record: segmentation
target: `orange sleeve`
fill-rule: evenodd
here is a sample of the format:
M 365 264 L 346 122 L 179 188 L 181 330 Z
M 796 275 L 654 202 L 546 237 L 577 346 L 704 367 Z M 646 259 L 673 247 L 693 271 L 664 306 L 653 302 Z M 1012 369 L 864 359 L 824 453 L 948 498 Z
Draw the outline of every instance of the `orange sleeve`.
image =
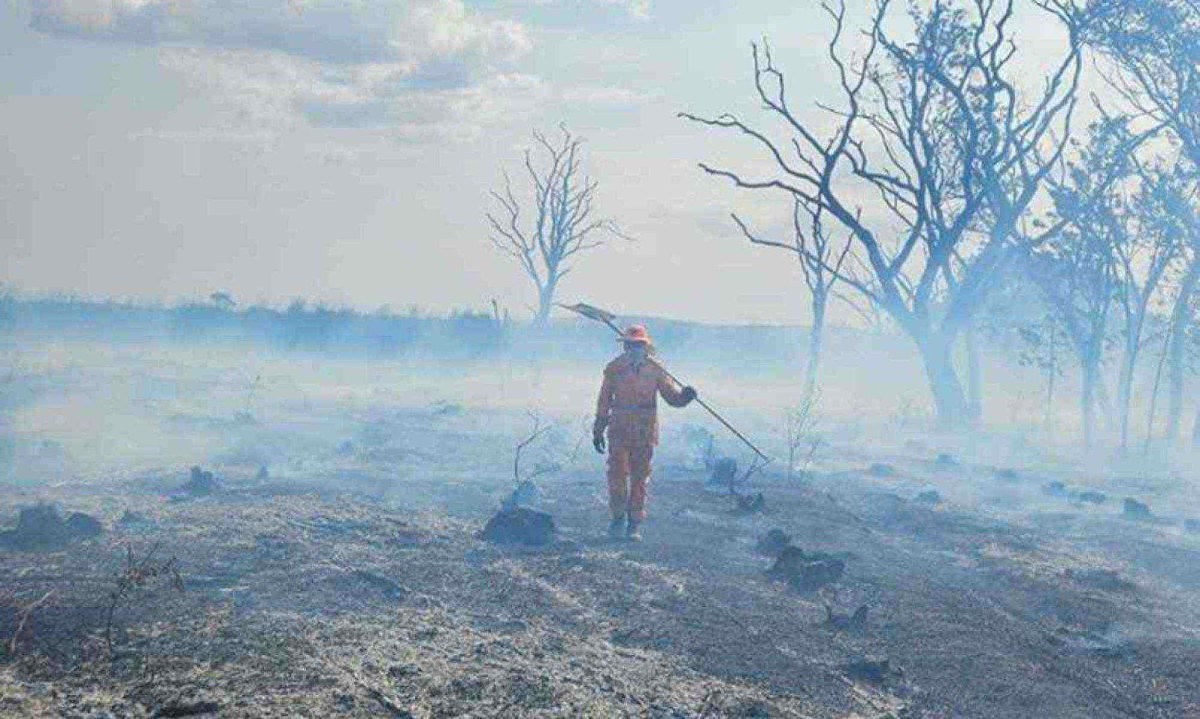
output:
M 679 408 L 686 406 L 689 402 L 684 398 L 681 387 L 667 375 L 666 371 L 660 367 L 659 371 L 658 386 L 659 393 L 670 406 Z
M 610 418 L 613 399 L 614 387 L 614 381 L 612 373 L 606 368 L 603 379 L 597 402 L 595 422 L 595 427 L 602 428 L 606 427 Z

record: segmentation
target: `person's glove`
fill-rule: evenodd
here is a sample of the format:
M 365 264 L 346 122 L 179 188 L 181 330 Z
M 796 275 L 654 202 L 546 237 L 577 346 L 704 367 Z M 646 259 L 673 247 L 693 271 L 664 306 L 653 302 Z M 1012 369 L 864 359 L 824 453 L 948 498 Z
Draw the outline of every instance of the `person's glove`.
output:
M 697 399 L 698 395 L 694 387 L 687 386 L 682 389 L 682 395 L 685 405 L 688 404 Z
M 605 423 L 600 422 L 596 422 L 593 428 L 593 445 L 596 451 L 601 454 L 604 454 L 606 450 L 605 429 Z

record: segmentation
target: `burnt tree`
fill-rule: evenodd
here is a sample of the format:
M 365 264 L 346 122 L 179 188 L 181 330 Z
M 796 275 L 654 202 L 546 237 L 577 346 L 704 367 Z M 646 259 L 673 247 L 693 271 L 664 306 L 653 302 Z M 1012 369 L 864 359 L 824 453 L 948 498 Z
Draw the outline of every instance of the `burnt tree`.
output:
M 758 236 L 735 214 L 731 217 L 746 238 L 753 244 L 787 250 L 797 257 L 810 298 L 811 323 L 802 402 L 810 403 L 815 396 L 827 313 L 830 301 L 834 297 L 839 278 L 850 269 L 844 268 L 853 241 L 851 237 L 844 242 L 837 242 L 830 237 L 821 206 L 807 207 L 798 198 L 793 198 L 791 241 L 782 241 Z
M 914 343 L 921 356 L 939 420 L 945 426 L 974 423 L 980 411 L 970 405 L 952 354 L 996 280 L 1015 261 L 1016 232 L 1066 145 L 1081 71 L 1080 14 L 1065 1 L 1045 0 L 1031 4 L 1063 30 L 1060 55 L 1037 92 L 1024 91 L 1031 83 L 1017 81 L 1011 28 L 1015 1 L 935 2 L 930 8 L 911 11 L 916 30 L 911 40 L 899 41 L 886 29 L 890 0 L 878 1 L 858 61 L 850 60 L 841 40 L 845 32 L 845 5 L 825 6 L 834 28 L 826 52 L 840 88 L 840 106 L 822 105 L 824 117 L 803 118 L 789 100 L 785 78 L 766 45 L 753 47 L 755 97 L 781 130 L 760 129 L 729 113 L 710 118 L 684 113 L 680 116 L 709 127 L 738 131 L 759 147 L 770 161 L 770 170 L 752 173 L 700 164 L 705 173 L 732 181 L 738 188 L 784 192 L 847 230 L 854 240 L 852 255 L 863 276 L 852 276 L 827 261 L 826 270 L 857 295 L 881 307 Z
M 1088 11 L 1095 19 L 1087 35 L 1088 42 L 1107 60 L 1105 77 L 1122 98 L 1135 118 L 1149 125 L 1164 128 L 1188 165 L 1186 181 L 1194 188 L 1200 176 L 1200 6 L 1195 0 L 1090 0 Z M 1177 219 L 1187 228 L 1186 252 L 1189 256 L 1175 296 L 1170 316 L 1168 438 L 1174 440 L 1179 435 L 1183 410 L 1186 337 L 1196 318 L 1193 309 L 1200 268 L 1200 254 L 1195 250 L 1200 241 L 1193 206 L 1179 201 Z M 1200 416 L 1198 412 L 1195 436 L 1200 441 Z
M 602 246 L 609 237 L 625 237 L 613 220 L 597 217 L 594 208 L 597 182 L 584 173 L 582 151 L 583 140 L 561 127 L 561 139 L 555 143 L 539 132 L 533 132 L 538 154 L 531 150 L 525 151 L 524 168 L 530 198 L 519 199 L 508 172 L 504 176 L 504 189 L 490 193 L 500 209 L 486 213 L 493 245 L 516 261 L 535 288 L 538 300 L 534 321 L 539 327 L 547 324 L 559 284 L 572 270 L 573 261 L 582 253 Z M 523 214 L 523 208 L 528 208 L 528 217 Z

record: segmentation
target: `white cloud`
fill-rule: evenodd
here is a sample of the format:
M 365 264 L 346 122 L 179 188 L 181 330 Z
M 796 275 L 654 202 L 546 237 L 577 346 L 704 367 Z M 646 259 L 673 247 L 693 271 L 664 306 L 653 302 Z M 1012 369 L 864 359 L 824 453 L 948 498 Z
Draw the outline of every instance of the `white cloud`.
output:
M 462 0 L 280 0 L 245 2 L 226 0 L 32 0 L 31 25 L 42 32 L 161 47 L 161 63 L 193 85 L 205 87 L 249 128 L 286 128 L 302 120 L 318 125 L 355 127 L 394 124 L 410 135 L 418 126 L 433 123 L 478 125 L 497 115 L 488 108 L 530 99 L 530 80 L 514 71 L 518 62 L 533 46 L 524 26 L 515 21 L 490 17 L 468 9 Z M 513 97 L 492 97 L 489 93 L 511 93 Z M 452 134 L 471 134 L 460 126 Z
M 622 87 L 610 86 L 577 86 L 563 89 L 560 95 L 561 100 L 569 104 L 577 104 L 616 107 L 627 107 L 643 103 L 652 100 L 655 96 Z
M 48 33 L 69 34 L 149 45 L 169 44 L 196 47 L 272 50 L 326 62 L 345 63 L 385 62 L 412 65 L 448 57 L 468 58 L 484 62 L 509 62 L 529 51 L 530 43 L 523 26 L 513 21 L 490 18 L 469 10 L 461 0 L 263 0 L 236 3 L 231 0 L 32 0 L 31 23 L 35 29 Z
M 539 78 L 518 73 L 495 73 L 469 84 L 440 87 L 414 86 L 409 81 L 414 74 L 401 65 L 330 65 L 273 52 L 238 50 L 215 51 L 163 50 L 162 63 L 192 86 L 214 92 L 224 105 L 234 126 L 259 129 L 288 129 L 303 121 L 315 126 L 388 128 L 399 139 L 410 141 L 432 138 L 449 139 L 474 139 L 486 126 L 525 119 L 550 93 Z

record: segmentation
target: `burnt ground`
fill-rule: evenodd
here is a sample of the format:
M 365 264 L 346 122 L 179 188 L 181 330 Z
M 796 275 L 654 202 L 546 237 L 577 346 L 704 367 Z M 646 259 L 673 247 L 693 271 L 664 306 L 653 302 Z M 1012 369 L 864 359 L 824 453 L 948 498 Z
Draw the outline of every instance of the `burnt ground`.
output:
M 405 366 L 271 359 L 247 368 L 245 352 L 199 357 L 192 351 L 99 352 L 83 361 L 75 347 L 14 381 L 3 401 L 0 531 L 17 526 L 19 509 L 44 501 L 100 519 L 104 534 L 34 551 L 0 546 L 0 716 L 91 717 L 206 716 L 239 717 L 528 717 L 533 716 L 1015 718 L 1200 717 L 1200 535 L 1184 530 L 1195 493 L 1188 480 L 1086 468 L 1027 448 L 1000 453 L 995 440 L 965 442 L 880 427 L 872 434 L 853 421 L 828 432 L 812 473 L 800 481 L 767 470 L 753 480 L 766 499 L 765 514 L 738 515 L 729 496 L 710 492 L 687 443 L 696 414 L 669 414 L 653 486 L 652 515 L 642 545 L 606 541 L 602 462 L 587 445 L 579 394 L 595 380 L 543 378 L 542 399 L 559 397 L 557 427 L 521 466 L 540 475 L 534 506 L 554 514 L 559 540 L 544 548 L 497 547 L 475 537 L 513 485 L 513 446 L 531 430 L 522 406 L 536 390 L 498 372 L 419 374 Z M 846 562 L 843 577 L 809 594 L 766 576 L 772 560 L 754 547 L 770 529 L 783 529 L 806 553 L 824 552 Z M 766 414 L 736 418 L 778 455 L 780 431 Z M 208 494 L 183 495 L 195 463 L 214 473 Z M 141 572 L 107 617 L 112 595 L 132 559 Z M 829 625 L 826 612 L 847 616 L 867 604 L 866 626 Z M 1136 521 L 1121 516 L 1125 496 L 1147 501 L 1151 514 Z M 1015 471 L 997 473 L 1001 456 Z
M 203 498 L 169 498 L 167 478 L 139 477 L 100 486 L 68 484 L 4 495 L 3 517 L 36 498 L 95 513 L 110 529 L 105 536 L 46 553 L 0 552 L 0 585 L 25 598 L 52 597 L 32 612 L 0 670 L 0 716 L 161 716 L 214 709 L 219 716 L 433 716 L 1160 717 L 1200 717 L 1199 549 L 1172 524 L 1125 521 L 1116 507 L 1065 503 L 1055 512 L 1014 513 L 1026 479 L 996 489 L 1006 513 L 945 502 L 933 507 L 902 496 L 898 482 L 848 470 L 791 482 L 769 474 L 758 481 L 768 501 L 765 515 L 738 516 L 728 497 L 703 490 L 703 474 L 668 465 L 655 478 L 652 521 L 640 546 L 604 540 L 599 478 L 578 470 L 544 483 L 539 505 L 555 515 L 561 540 L 540 550 L 495 547 L 474 537 L 493 505 L 493 491 L 457 491 L 456 512 L 411 508 L 352 489 L 336 491 L 297 481 L 227 479 L 223 491 Z M 842 580 L 815 593 L 802 593 L 765 576 L 771 560 L 753 551 L 758 537 L 777 526 L 801 548 L 843 556 L 848 568 Z M 151 580 L 118 603 L 111 656 L 104 640 L 105 606 L 128 549 L 178 561 L 185 591 Z M 864 603 L 870 607 L 865 629 L 845 632 L 826 624 L 826 606 L 846 615 Z M 15 599 L 0 616 L 0 636 L 12 637 L 18 619 Z M 988 482 L 965 466 L 943 482 Z M 141 521 L 119 522 L 128 509 Z

